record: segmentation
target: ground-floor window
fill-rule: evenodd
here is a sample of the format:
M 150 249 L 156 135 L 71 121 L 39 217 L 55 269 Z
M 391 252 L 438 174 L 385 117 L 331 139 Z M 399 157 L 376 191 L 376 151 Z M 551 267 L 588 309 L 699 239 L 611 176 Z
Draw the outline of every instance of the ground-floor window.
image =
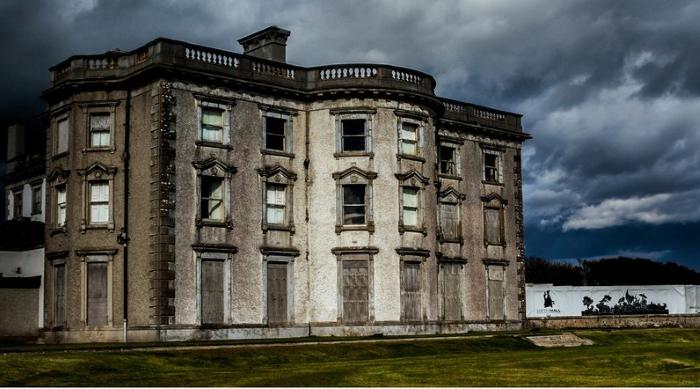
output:
M 369 263 L 369 259 L 342 259 L 341 287 L 342 291 L 342 317 L 344 322 L 353 323 L 369 321 L 369 298 L 370 286 Z
M 402 261 L 401 280 L 401 314 L 402 320 L 409 321 L 420 321 L 422 318 L 422 305 L 421 300 L 422 295 L 421 262 L 416 262 Z
M 443 287 L 442 286 L 443 297 L 443 318 L 447 321 L 455 321 L 462 320 L 461 278 L 463 265 L 458 263 L 443 263 L 441 264 Z
M 66 319 L 65 314 L 65 263 L 54 264 L 54 326 L 65 326 Z
M 269 324 L 277 324 L 286 323 L 288 319 L 288 263 L 278 262 L 267 262 L 267 318 Z
M 108 322 L 108 264 L 105 260 L 98 262 L 88 262 L 86 267 L 87 269 L 87 297 L 86 301 L 87 325 L 93 327 L 106 326 Z
M 504 281 L 505 273 L 504 268 L 500 266 L 488 266 L 487 272 L 488 276 L 487 294 L 488 296 L 488 309 L 489 319 L 494 320 L 505 320 L 505 285 Z
M 221 259 L 202 258 L 201 263 L 201 320 L 202 324 L 223 324 L 225 319 L 224 308 L 224 267 L 225 261 Z

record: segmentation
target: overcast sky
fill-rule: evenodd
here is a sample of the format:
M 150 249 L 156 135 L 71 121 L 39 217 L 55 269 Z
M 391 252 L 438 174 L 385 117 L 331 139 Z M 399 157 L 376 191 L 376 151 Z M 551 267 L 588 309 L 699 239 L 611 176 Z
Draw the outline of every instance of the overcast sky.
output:
M 436 76 L 439 95 L 524 113 L 524 129 L 535 137 L 524 148 L 526 231 L 527 254 L 563 259 L 626 255 L 678 261 L 700 269 L 700 2 L 696 1 L 457 1 L 197 1 L 1 0 L 0 5 L 0 37 L 3 43 L 0 65 L 0 120 L 41 111 L 40 92 L 48 86 L 48 68 L 73 54 L 101 53 L 114 48 L 130 50 L 160 36 L 241 52 L 236 39 L 273 24 L 292 31 L 287 50 L 288 62 L 304 66 L 348 62 L 381 62 L 415 68 Z

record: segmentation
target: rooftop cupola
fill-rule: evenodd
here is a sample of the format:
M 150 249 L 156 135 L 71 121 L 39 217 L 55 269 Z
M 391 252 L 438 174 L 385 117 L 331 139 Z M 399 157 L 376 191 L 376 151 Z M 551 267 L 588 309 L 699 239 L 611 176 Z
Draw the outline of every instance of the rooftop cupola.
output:
M 238 40 L 239 44 L 243 45 L 244 54 L 274 61 L 281 62 L 286 62 L 286 44 L 290 31 L 275 26 L 271 26 L 259 31 L 251 34 Z

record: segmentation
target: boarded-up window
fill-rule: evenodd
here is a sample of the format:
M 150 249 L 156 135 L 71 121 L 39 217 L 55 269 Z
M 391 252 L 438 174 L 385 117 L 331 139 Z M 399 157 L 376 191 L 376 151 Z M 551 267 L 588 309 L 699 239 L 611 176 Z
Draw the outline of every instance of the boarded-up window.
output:
M 65 326 L 65 264 L 59 264 L 54 267 L 54 316 L 54 326 Z
M 90 115 L 90 147 L 106 147 L 110 145 L 110 136 L 111 126 L 110 121 L 111 117 L 109 113 L 95 113 Z
M 368 260 L 344 260 L 342 263 L 342 276 L 343 320 L 346 322 L 367 322 L 369 319 L 369 283 Z
M 502 243 L 501 208 L 484 208 L 485 218 L 485 238 L 487 243 L 497 245 Z
M 224 261 L 218 260 L 201 260 L 201 318 L 202 324 L 222 324 L 224 321 Z
M 95 181 L 90 183 L 89 188 L 90 202 L 89 206 L 90 224 L 100 224 L 107 223 L 109 219 L 109 185 L 108 181 Z
M 443 239 L 450 240 L 458 240 L 460 235 L 459 226 L 459 219 L 458 204 L 448 203 L 440 203 L 440 224 Z
M 417 321 L 421 320 L 421 293 L 420 262 L 402 262 L 403 266 L 402 277 L 402 290 L 401 294 L 402 312 L 403 319 L 407 321 Z
M 87 322 L 89 326 L 104 326 L 108 324 L 107 285 L 107 262 L 87 262 Z
M 55 144 L 56 149 L 54 150 L 57 154 L 69 151 L 68 150 L 68 142 L 69 132 L 68 119 L 63 119 L 57 122 L 57 138 Z
M 287 295 L 287 263 L 279 263 L 269 262 L 267 266 L 267 303 L 268 323 L 284 323 L 288 321 L 287 306 L 288 302 Z
M 443 267 L 443 280 L 444 284 L 443 291 L 443 298 L 444 319 L 450 321 L 461 320 L 462 316 L 460 279 L 461 277 L 461 264 L 447 263 L 442 265 Z
M 488 272 L 488 304 L 489 318 L 493 320 L 504 320 L 504 273 L 503 269 L 499 267 L 489 267 Z

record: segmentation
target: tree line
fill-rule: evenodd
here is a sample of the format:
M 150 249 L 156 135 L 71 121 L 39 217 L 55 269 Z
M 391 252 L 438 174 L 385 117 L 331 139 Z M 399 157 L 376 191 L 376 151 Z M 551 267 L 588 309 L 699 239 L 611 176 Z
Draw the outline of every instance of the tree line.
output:
M 596 260 L 580 260 L 575 264 L 552 261 L 537 257 L 526 257 L 525 264 L 525 277 L 527 283 L 550 283 L 556 285 L 585 286 L 610 285 L 657 285 L 680 284 L 700 284 L 700 272 L 672 262 L 658 262 L 647 259 L 622 257 L 600 259 Z

